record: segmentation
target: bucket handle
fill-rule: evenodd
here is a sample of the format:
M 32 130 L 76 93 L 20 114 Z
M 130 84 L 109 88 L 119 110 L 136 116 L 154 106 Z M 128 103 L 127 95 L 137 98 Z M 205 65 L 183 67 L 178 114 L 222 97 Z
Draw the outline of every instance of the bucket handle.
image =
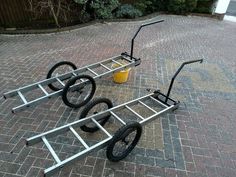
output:
M 151 23 L 142 24 L 136 32 L 131 41 L 131 59 L 133 59 L 133 52 L 134 44 L 134 40 L 142 28 L 146 26 L 152 25 L 158 23 L 165 21 L 163 20 L 157 20 L 159 21 L 149 22 Z

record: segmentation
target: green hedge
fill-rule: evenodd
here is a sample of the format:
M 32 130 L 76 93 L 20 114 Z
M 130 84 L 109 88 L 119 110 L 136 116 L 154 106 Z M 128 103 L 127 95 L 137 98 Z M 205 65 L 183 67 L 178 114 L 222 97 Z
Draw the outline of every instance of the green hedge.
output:
M 59 1 L 61 5 L 58 5 L 58 0 L 51 0 L 53 8 L 51 8 L 46 2 L 49 0 L 33 0 L 29 1 L 21 0 L 9 0 L 9 4 L 4 1 L 0 5 L 4 10 L 0 12 L 0 26 L 4 27 L 14 27 L 18 28 L 20 27 L 25 28 L 27 27 L 32 28 L 59 27 L 83 23 L 96 19 L 125 18 L 134 18 L 156 12 L 162 11 L 173 14 L 187 14 L 191 12 L 198 13 L 211 13 L 213 3 L 217 0 L 63 0 Z M 18 2 L 19 6 L 16 6 Z

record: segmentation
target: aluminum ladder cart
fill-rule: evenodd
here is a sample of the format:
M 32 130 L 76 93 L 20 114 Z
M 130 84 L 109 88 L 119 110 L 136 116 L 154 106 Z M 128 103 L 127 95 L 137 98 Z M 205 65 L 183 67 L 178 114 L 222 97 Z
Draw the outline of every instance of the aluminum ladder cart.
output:
M 85 106 L 80 115 L 80 119 L 76 121 L 41 134 L 31 137 L 26 140 L 26 144 L 30 146 L 40 142 L 44 143 L 51 154 L 55 161 L 54 165 L 44 170 L 44 175 L 48 176 L 53 174 L 59 170 L 64 166 L 78 159 L 83 157 L 92 151 L 100 149 L 107 146 L 106 154 L 108 159 L 115 162 L 119 161 L 125 158 L 134 148 L 138 142 L 141 136 L 142 132 L 142 126 L 166 113 L 178 108 L 179 102 L 174 100 L 169 97 L 174 81 L 176 77 L 184 66 L 191 63 L 198 62 L 202 63 L 203 59 L 199 60 L 195 60 L 186 62 L 183 63 L 174 75 L 171 80 L 167 94 L 163 94 L 158 90 L 153 93 L 147 95 L 133 100 L 119 105 L 114 107 L 109 99 L 103 98 L 95 99 Z M 62 161 L 55 152 L 48 140 L 51 137 L 55 137 L 58 135 L 68 132 L 69 130 L 78 140 L 84 148 L 82 151 Z M 91 146 L 89 146 L 85 139 L 81 138 L 81 137 L 75 129 L 80 127 L 84 132 L 95 132 L 100 129 L 106 136 L 106 138 L 95 144 Z M 103 127 L 110 117 L 112 117 L 123 125 L 113 135 L 110 133 Z M 150 110 L 152 113 L 152 115 L 145 117 L 130 107 L 136 104 L 140 104 L 146 109 Z M 126 109 L 137 118 L 137 121 L 127 122 L 127 117 L 122 118 L 116 114 Z M 107 104 L 108 107 L 109 108 L 101 112 L 92 112 L 92 115 L 86 117 L 91 110 L 96 106 L 103 103 Z M 157 111 L 145 102 L 150 100 L 153 101 L 152 105 L 154 104 L 161 109 Z M 92 121 L 95 124 L 89 126 Z
M 15 113 L 26 108 L 31 106 L 36 105 L 51 98 L 56 97 L 61 95 L 64 103 L 68 106 L 74 108 L 78 108 L 84 105 L 89 102 L 92 98 L 94 94 L 96 89 L 96 85 L 95 80 L 110 75 L 114 73 L 128 68 L 137 66 L 141 64 L 141 59 L 133 57 L 134 40 L 140 31 L 143 27 L 159 23 L 165 20 L 159 20 L 157 21 L 141 25 L 136 32 L 131 41 L 131 49 L 130 54 L 126 53 L 121 53 L 121 55 L 117 56 L 89 65 L 82 67 L 78 69 L 74 64 L 68 61 L 63 61 L 56 64 L 50 69 L 47 75 L 47 79 L 13 90 L 8 92 L 3 95 L 5 99 L 12 97 L 17 97 L 21 100 L 22 104 L 16 107 L 12 108 L 12 112 Z M 41 94 L 38 98 L 28 99 L 26 98 L 25 94 L 29 94 L 37 88 Z M 57 71 L 61 67 L 66 67 L 67 71 L 62 74 Z M 100 74 L 96 72 L 95 69 L 100 70 Z M 75 95 L 71 96 L 70 94 L 74 92 Z M 48 86 L 51 89 L 48 92 Z M 114 68 L 112 68 L 113 65 L 117 66 Z

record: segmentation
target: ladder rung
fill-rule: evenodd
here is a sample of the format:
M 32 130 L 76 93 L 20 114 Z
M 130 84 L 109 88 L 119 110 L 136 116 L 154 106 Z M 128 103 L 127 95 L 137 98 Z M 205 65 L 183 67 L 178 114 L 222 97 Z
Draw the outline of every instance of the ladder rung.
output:
M 139 114 L 129 107 L 130 106 L 125 105 L 126 108 L 130 110 L 130 111 L 136 115 L 141 119 L 144 120 L 144 118 Z
M 44 95 L 48 95 L 48 92 L 41 86 L 43 85 L 38 84 L 38 87 L 46 94 Z
M 23 94 L 19 91 L 17 91 L 18 94 L 24 103 L 25 104 L 27 104 L 28 103 L 26 99 Z
M 123 59 L 128 61 L 131 62 L 135 62 L 127 57 L 124 57 L 123 55 Z
M 71 131 L 75 136 L 82 144 L 87 150 L 89 147 L 86 143 L 79 135 L 74 129 L 74 128 L 70 126 L 69 128 Z
M 58 78 L 55 79 L 63 86 L 65 86 L 65 84 Z
M 110 71 L 112 70 L 110 68 L 106 66 L 101 63 L 100 64 L 101 66 Z
M 166 108 L 162 110 L 156 114 L 153 115 L 148 117 L 144 120 L 143 120 L 138 123 L 142 124 L 146 123 L 152 119 L 157 116 L 159 116 L 164 113 L 174 108 L 176 106 L 174 105 L 171 106 Z
M 96 72 L 89 68 L 86 69 L 88 70 L 95 75 L 98 76 L 98 74 Z
M 156 111 L 141 101 L 137 101 L 145 107 L 152 111 L 152 112 L 157 113 Z
M 113 112 L 111 111 L 109 112 L 118 120 L 123 124 L 126 125 L 126 123 L 118 116 Z
M 108 137 L 112 137 L 112 135 L 103 128 L 94 118 L 91 118 L 91 119 L 103 132 L 107 134 Z
M 168 106 L 157 100 L 151 96 L 150 97 L 150 98 L 164 107 L 168 107 Z
M 113 61 L 112 59 L 113 62 L 121 66 L 122 66 L 124 65 L 119 62 L 114 60 Z
M 77 76 L 77 74 L 73 72 L 72 71 L 72 75 Z
M 42 139 L 45 144 L 50 152 L 57 163 L 60 163 L 61 161 L 51 146 L 47 140 L 45 136 L 43 136 Z

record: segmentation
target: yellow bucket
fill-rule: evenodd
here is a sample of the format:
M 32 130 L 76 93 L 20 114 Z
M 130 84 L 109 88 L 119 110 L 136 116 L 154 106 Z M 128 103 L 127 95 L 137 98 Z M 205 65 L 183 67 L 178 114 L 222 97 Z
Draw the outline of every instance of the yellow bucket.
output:
M 117 72 L 113 74 L 113 80 L 115 83 L 119 83 L 119 84 L 127 82 L 129 75 L 129 71 L 130 73 L 131 68 L 127 68 L 129 69 L 122 70 Z M 117 64 L 114 64 L 113 63 L 112 68 L 116 68 L 121 66 Z

